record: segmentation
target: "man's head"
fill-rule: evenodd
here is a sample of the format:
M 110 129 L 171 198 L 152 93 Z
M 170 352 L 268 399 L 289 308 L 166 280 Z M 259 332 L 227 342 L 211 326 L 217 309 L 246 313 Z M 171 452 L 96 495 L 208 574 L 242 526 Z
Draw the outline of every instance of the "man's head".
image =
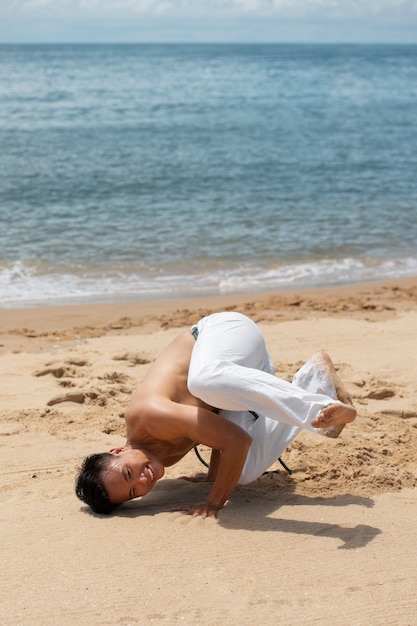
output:
M 142 449 L 134 449 L 124 447 L 112 449 L 109 453 L 94 454 L 87 457 L 84 461 L 76 481 L 76 494 L 84 502 L 90 505 L 93 510 L 98 513 L 109 513 L 119 504 L 131 499 L 146 495 L 164 474 L 164 468 L 160 462 Z

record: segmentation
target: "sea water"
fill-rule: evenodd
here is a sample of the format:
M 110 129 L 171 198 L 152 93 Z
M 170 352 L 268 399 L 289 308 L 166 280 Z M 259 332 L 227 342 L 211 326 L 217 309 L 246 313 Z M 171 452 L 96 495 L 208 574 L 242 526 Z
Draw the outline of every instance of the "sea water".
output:
M 417 274 L 417 46 L 293 45 L 14 45 L 0 46 L 0 307 L 9 307 L 78 302 L 160 298 L 334 285 Z

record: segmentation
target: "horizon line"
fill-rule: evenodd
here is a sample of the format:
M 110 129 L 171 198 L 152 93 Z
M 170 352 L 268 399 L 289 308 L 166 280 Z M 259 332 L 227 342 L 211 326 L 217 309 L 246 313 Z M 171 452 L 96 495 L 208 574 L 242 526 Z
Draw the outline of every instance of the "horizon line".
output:
M 195 46 L 204 45 L 216 45 L 239 46 L 243 45 L 250 46 L 262 46 L 260 45 L 271 46 L 303 45 L 326 46 L 344 45 L 349 46 L 396 46 L 400 47 L 409 46 L 417 46 L 417 42 L 412 41 L 408 42 L 378 41 L 313 41 L 215 41 L 208 40 L 204 41 L 127 41 L 107 40 L 99 41 L 69 41 L 16 41 L 4 42 L 0 41 L 0 46 L 29 45 L 185 45 Z

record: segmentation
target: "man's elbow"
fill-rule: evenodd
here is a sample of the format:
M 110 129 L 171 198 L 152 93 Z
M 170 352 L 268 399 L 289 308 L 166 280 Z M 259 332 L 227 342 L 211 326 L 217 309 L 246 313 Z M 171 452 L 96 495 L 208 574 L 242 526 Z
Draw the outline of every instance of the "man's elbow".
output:
M 223 454 L 229 454 L 234 457 L 237 455 L 241 456 L 245 459 L 248 452 L 252 442 L 252 438 L 247 432 L 242 429 L 240 433 L 235 433 L 223 442 L 223 445 L 219 448 Z

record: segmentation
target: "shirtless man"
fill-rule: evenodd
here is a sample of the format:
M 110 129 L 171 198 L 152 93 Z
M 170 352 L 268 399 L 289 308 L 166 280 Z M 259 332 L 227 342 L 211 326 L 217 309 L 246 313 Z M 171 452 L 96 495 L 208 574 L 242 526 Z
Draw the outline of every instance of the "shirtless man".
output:
M 120 503 L 146 495 L 164 474 L 164 467 L 174 465 L 198 443 L 212 448 L 209 470 L 203 480 L 214 483 L 205 502 L 182 509 L 194 516 L 215 517 L 237 484 L 247 484 L 262 474 L 277 458 L 303 428 L 336 437 L 344 425 L 355 420 L 356 411 L 337 376 L 330 358 L 324 353 L 317 354 L 299 370 L 290 383 L 275 376 L 274 369 L 261 332 L 255 323 L 241 313 L 217 313 L 204 318 L 189 330 L 183 331 L 154 362 L 148 373 L 133 395 L 125 413 L 127 440 L 125 446 L 86 458 L 77 479 L 76 492 L 79 498 L 90 505 L 96 512 L 107 513 Z

